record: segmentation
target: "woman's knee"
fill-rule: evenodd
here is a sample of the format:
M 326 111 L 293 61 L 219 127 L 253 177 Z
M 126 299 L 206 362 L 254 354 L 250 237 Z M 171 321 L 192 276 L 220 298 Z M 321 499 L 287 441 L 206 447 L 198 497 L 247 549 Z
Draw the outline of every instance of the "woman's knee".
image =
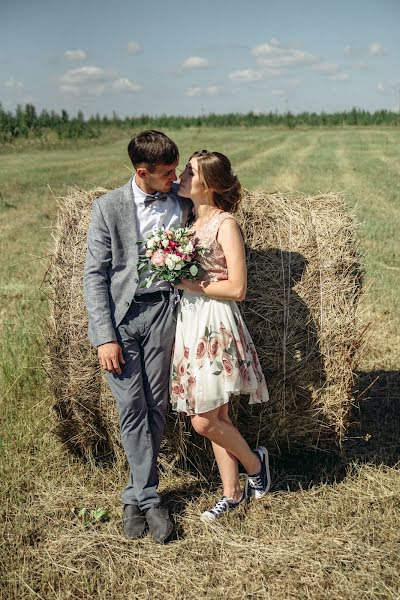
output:
M 197 433 L 207 438 L 212 431 L 213 427 L 213 423 L 209 419 L 199 415 L 193 416 L 191 421 L 193 427 Z

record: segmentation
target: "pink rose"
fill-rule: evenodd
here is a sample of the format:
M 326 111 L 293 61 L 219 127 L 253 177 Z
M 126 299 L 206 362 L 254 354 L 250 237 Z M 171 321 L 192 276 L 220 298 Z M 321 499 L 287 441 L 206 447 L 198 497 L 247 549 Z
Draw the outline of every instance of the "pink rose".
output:
M 172 383 L 172 396 L 178 396 L 180 391 L 181 385 L 179 382 L 180 381 L 176 381 Z
M 164 252 L 160 249 L 159 248 L 153 255 L 151 259 L 151 262 L 154 266 L 159 267 L 164 266 L 166 257 L 165 256 Z
M 152 256 L 153 252 L 152 250 L 148 249 L 145 254 L 146 254 L 146 257 L 150 258 Z
M 224 352 L 222 356 L 222 361 L 224 369 L 225 372 L 227 376 L 231 376 L 233 372 L 233 365 L 229 355 L 228 354 Z
M 185 375 L 187 368 L 187 362 L 185 358 L 184 358 L 178 363 L 177 368 L 177 372 L 179 377 L 181 377 L 184 375 Z
M 208 343 L 206 337 L 202 337 L 198 342 L 196 352 L 196 359 L 201 359 L 205 356 L 207 349 Z
M 220 333 L 222 341 L 222 344 L 224 348 L 228 347 L 231 339 L 232 335 L 230 331 L 226 329 L 222 322 L 220 324 Z
M 189 349 L 188 347 L 184 347 L 184 356 L 186 359 L 189 358 Z
M 222 346 L 221 341 L 219 337 L 215 337 L 211 339 L 211 340 L 208 347 L 208 355 L 211 360 L 212 360 L 219 355 L 222 351 Z

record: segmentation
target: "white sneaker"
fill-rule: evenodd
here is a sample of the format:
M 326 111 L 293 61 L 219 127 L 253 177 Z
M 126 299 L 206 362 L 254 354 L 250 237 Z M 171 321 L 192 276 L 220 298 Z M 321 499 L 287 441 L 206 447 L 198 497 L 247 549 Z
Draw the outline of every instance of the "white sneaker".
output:
M 232 498 L 228 498 L 224 496 L 219 500 L 213 508 L 207 511 L 203 512 L 200 516 L 200 520 L 204 522 L 212 522 L 219 518 L 228 512 L 237 508 L 244 502 L 246 498 L 246 494 L 244 492 L 241 499 L 236 503 Z
M 253 497 L 257 499 L 261 498 L 267 494 L 271 485 L 271 480 L 269 462 L 268 453 L 265 447 L 260 446 L 254 450 L 261 462 L 261 469 L 258 475 L 248 476 L 247 480 L 250 497 Z

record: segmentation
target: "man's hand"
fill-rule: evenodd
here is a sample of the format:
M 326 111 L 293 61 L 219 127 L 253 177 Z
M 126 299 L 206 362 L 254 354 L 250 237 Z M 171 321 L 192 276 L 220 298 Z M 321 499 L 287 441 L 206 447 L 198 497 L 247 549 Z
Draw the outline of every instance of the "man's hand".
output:
M 111 373 L 120 375 L 122 372 L 120 365 L 125 363 L 123 356 L 122 349 L 118 342 L 114 341 L 103 344 L 98 347 L 98 355 L 100 366 L 105 370 Z

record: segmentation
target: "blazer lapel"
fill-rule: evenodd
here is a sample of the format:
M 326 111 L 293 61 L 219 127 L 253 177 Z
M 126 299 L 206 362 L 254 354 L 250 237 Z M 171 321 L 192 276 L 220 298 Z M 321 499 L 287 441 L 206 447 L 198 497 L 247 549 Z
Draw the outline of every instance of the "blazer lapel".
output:
M 120 228 L 122 240 L 121 240 L 129 255 L 135 259 L 138 257 L 138 248 L 137 244 L 138 238 L 138 225 L 136 208 L 132 188 L 132 180 L 129 181 L 122 189 L 123 192 L 119 206 L 120 211 L 119 218 L 121 226 Z

